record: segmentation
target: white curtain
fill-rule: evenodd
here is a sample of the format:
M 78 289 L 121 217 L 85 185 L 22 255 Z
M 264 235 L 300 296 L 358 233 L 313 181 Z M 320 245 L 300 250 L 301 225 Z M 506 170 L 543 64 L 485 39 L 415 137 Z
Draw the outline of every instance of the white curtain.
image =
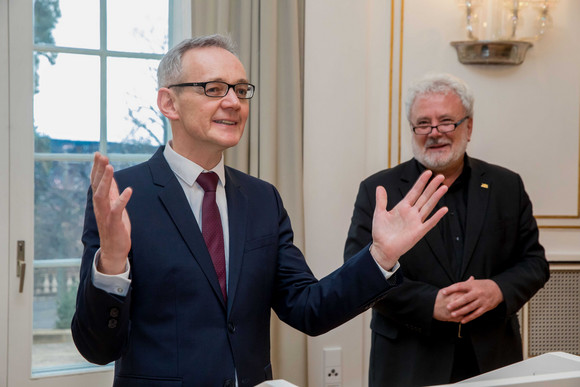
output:
M 192 36 L 217 33 L 230 35 L 237 44 L 240 58 L 246 69 L 250 81 L 256 85 L 257 91 L 250 104 L 250 113 L 244 136 L 238 145 L 226 152 L 226 164 L 270 182 L 278 188 L 291 218 L 297 247 L 304 249 L 303 214 L 303 145 L 302 141 L 304 0 L 214 0 L 192 0 Z M 307 356 L 305 335 L 282 323 L 274 316 L 271 326 L 272 340 L 272 359 L 275 378 L 285 379 L 300 386 L 307 386 Z

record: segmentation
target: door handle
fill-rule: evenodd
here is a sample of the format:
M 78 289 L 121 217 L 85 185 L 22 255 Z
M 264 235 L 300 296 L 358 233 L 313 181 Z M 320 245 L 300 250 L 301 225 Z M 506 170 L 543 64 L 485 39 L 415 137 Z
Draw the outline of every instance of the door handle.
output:
M 25 241 L 19 240 L 17 243 L 17 278 L 20 278 L 19 287 L 19 292 L 23 294 L 23 289 L 26 270 L 25 255 Z

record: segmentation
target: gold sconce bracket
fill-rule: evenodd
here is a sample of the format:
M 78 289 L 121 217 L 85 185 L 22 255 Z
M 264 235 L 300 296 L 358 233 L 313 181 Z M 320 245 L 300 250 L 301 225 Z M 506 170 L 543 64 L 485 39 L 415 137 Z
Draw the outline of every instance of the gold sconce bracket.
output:
M 451 45 L 455 47 L 459 61 L 464 64 L 485 64 L 508 65 L 519 65 L 524 61 L 527 50 L 532 47 L 532 43 L 525 41 L 512 41 L 508 40 L 488 41 L 472 41 L 459 41 L 451 42 Z

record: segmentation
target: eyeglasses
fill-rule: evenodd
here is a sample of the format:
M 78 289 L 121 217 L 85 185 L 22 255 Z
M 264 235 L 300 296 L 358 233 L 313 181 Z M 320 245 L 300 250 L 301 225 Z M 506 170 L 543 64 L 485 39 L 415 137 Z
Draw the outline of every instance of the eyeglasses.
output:
M 467 116 L 462 119 L 454 123 L 450 123 L 446 122 L 435 126 L 429 125 L 420 125 L 412 127 L 413 132 L 418 135 L 429 135 L 435 127 L 439 133 L 448 133 L 453 131 L 466 120 L 470 116 Z
M 203 87 L 205 95 L 209 97 L 217 97 L 215 98 L 225 97 L 231 88 L 233 88 L 235 95 L 240 99 L 249 99 L 253 97 L 255 89 L 255 85 L 248 83 L 238 83 L 234 85 L 219 81 L 212 81 L 208 82 L 182 83 L 168 86 L 168 88 L 177 87 L 186 87 L 190 86 L 195 87 Z

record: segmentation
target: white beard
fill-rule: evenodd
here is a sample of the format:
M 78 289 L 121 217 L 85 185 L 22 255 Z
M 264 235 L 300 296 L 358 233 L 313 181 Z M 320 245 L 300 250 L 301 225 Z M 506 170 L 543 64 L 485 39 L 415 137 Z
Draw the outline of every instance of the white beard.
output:
M 427 147 L 437 144 L 452 144 L 449 139 L 442 137 L 438 139 L 428 138 L 424 145 L 420 146 L 416 141 L 412 140 L 412 150 L 415 158 L 428 169 L 434 172 L 443 172 L 449 167 L 460 162 L 463 158 L 466 151 L 469 140 L 466 131 L 463 136 L 457 138 L 449 151 L 445 153 L 441 153 L 433 151 L 428 151 Z

